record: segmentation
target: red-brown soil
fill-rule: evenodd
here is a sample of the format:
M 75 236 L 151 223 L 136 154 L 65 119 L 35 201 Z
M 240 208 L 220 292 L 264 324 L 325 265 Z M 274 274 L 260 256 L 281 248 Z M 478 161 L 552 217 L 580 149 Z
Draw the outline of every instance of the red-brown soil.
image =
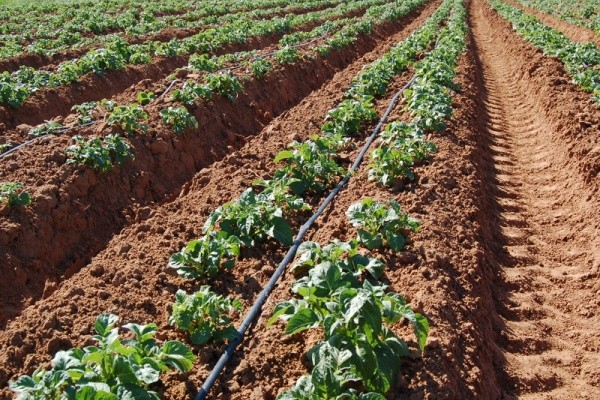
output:
M 148 217 L 151 210 L 145 206 L 177 197 L 195 172 L 235 151 L 276 116 L 287 110 L 332 77 L 335 72 L 350 64 L 356 69 L 364 65 L 356 59 L 374 47 L 379 54 L 407 31 L 401 21 L 395 24 L 384 25 L 368 37 L 361 38 L 352 49 L 333 52 L 330 56 L 288 66 L 266 76 L 264 80 L 249 83 L 234 105 L 221 98 L 198 106 L 195 113 L 202 126 L 198 132 L 178 136 L 161 126 L 149 126 L 150 134 L 131 138 L 137 160 L 106 175 L 64 164 L 64 151 L 71 141 L 66 137 L 47 137 L 5 159 L 6 170 L 0 173 L 3 180 L 24 182 L 35 190 L 33 207 L 3 211 L 9 214 L 1 229 L 2 254 L 6 261 L 2 266 L 3 275 L 12 277 L 1 283 L 3 304 L 0 321 L 4 323 L 24 306 L 54 291 L 60 281 L 72 275 L 89 262 L 91 257 L 106 246 L 109 240 L 125 226 Z M 436 3 L 410 24 L 413 28 L 434 9 Z M 295 128 L 286 133 L 285 138 L 301 129 Z M 265 156 L 258 160 L 263 163 L 273 157 Z M 419 12 L 404 19 L 411 22 Z M 316 117 L 324 118 L 325 110 Z
M 378 253 L 387 263 L 386 282 L 429 318 L 432 330 L 426 351 L 407 360 L 399 383 L 389 399 L 594 399 L 600 397 L 599 327 L 600 259 L 600 205 L 598 192 L 600 111 L 587 94 L 576 88 L 557 60 L 546 57 L 523 40 L 482 0 L 469 2 L 468 51 L 461 57 L 456 80 L 462 90 L 454 95 L 454 114 L 445 131 L 432 137 L 439 150 L 429 162 L 416 168 L 417 180 L 389 191 L 367 180 L 367 166 L 362 167 L 306 238 L 324 243 L 332 239 L 349 239 L 355 235 L 344 214 L 349 205 L 363 198 L 394 199 L 423 225 L 400 254 Z M 281 82 L 277 94 L 258 85 L 232 105 L 224 101 L 200 106 L 196 112 L 216 127 L 205 139 L 156 135 L 169 147 L 166 156 L 148 151 L 133 164 L 138 175 L 131 175 L 132 164 L 104 177 L 82 171 L 64 170 L 69 186 L 69 208 L 79 202 L 82 210 L 74 209 L 63 217 L 65 234 L 78 235 L 68 221 L 91 220 L 98 227 L 114 224 L 96 239 L 92 231 L 69 252 L 70 263 L 50 272 L 42 262 L 35 269 L 23 263 L 2 281 L 19 285 L 25 296 L 10 291 L 3 303 L 19 299 L 1 313 L 10 317 L 0 332 L 0 383 L 33 370 L 58 350 L 87 343 L 95 316 L 105 311 L 120 314 L 123 322 L 158 323 L 162 339 L 184 337 L 166 324 L 174 291 L 180 287 L 190 290 L 204 282 L 189 283 L 164 267 L 170 254 L 198 235 L 207 214 L 221 204 L 236 198 L 255 178 L 268 177 L 275 167 L 271 159 L 288 143 L 318 132 L 325 113 L 340 101 L 353 75 L 419 26 L 435 7 L 429 5 L 419 14 L 320 65 L 280 71 L 269 78 Z M 275 304 L 290 297 L 291 274 L 283 276 L 260 316 L 208 398 L 219 399 L 272 399 L 308 371 L 303 354 L 321 337 L 318 331 L 286 337 L 280 323 L 267 329 L 264 324 Z M 271 242 L 244 252 L 235 269 L 210 282 L 216 291 L 242 299 L 247 310 L 278 264 L 285 249 Z M 48 239 L 57 229 L 48 223 L 48 231 L 33 232 L 27 219 L 42 220 L 37 204 L 32 210 L 15 210 L 0 217 L 0 234 L 14 228 L 24 233 L 12 239 L 11 252 L 28 242 L 30 251 L 50 254 L 65 241 Z M 192 374 L 169 374 L 158 389 L 170 400 L 193 396 L 220 355 L 222 346 L 194 348 L 199 357 Z M 121 185 L 136 196 L 130 203 L 122 197 L 119 211 L 104 211 L 117 189 L 109 186 Z M 391 97 L 411 76 L 409 72 L 395 79 L 387 95 L 376 104 L 381 112 Z M 410 344 L 411 336 L 405 327 L 394 327 Z M 189 165 L 175 156 L 179 152 L 191 158 Z M 7 252 L 8 261 L 18 263 L 19 256 Z M 70 192 L 81 185 L 78 201 Z M 0 398 L 11 398 L 10 390 L 3 389 Z M 302 214 L 293 222 L 297 227 L 307 216 Z M 391 119 L 407 117 L 397 109 Z M 135 194 L 138 183 L 143 182 L 141 195 Z M 225 109 L 224 117 L 209 114 Z M 151 171 L 145 178 L 141 166 Z M 111 214 L 116 222 L 106 222 Z

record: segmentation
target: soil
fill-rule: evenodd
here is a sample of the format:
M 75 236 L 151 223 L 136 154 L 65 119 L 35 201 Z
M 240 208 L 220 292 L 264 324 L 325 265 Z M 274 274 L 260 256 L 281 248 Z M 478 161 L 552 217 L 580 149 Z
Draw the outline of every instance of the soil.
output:
M 462 91 L 453 94 L 453 113 L 446 130 L 431 137 L 439 149 L 430 161 L 416 168 L 417 179 L 387 190 L 368 180 L 365 163 L 308 234 L 307 239 L 325 243 L 333 239 L 350 239 L 356 234 L 344 214 L 349 205 L 365 197 L 396 200 L 408 214 L 421 220 L 421 230 L 411 236 L 402 253 L 378 252 L 388 267 L 385 280 L 392 290 L 402 294 L 431 321 L 430 339 L 422 356 L 413 350 L 389 399 L 600 399 L 599 277 L 600 271 L 600 203 L 599 199 L 600 145 L 600 110 L 588 94 L 575 87 L 558 61 L 547 57 L 523 40 L 482 0 L 468 2 L 468 49 L 460 58 L 456 80 Z M 21 210 L 2 211 L 0 221 L 3 267 L 0 343 L 0 386 L 50 360 L 55 351 L 89 343 L 95 317 L 104 311 L 118 314 L 123 322 L 158 323 L 160 339 L 186 339 L 167 323 L 174 292 L 180 287 L 190 291 L 207 282 L 191 282 L 178 277 L 166 265 L 169 255 L 199 235 L 206 216 L 217 206 L 237 198 L 253 179 L 269 177 L 275 168 L 272 158 L 292 140 L 301 140 L 318 132 L 326 112 L 337 104 L 357 71 L 406 37 L 434 11 L 437 0 L 398 23 L 323 61 L 288 67 L 268 75 L 269 93 L 260 83 L 250 89 L 233 105 L 225 101 L 200 104 L 195 112 L 204 123 L 203 135 L 165 136 L 158 128 L 148 143 L 136 143 L 137 161 L 104 177 L 82 170 L 61 167 L 59 176 L 44 173 L 44 166 L 29 167 L 40 204 Z M 322 337 L 316 330 L 286 337 L 281 322 L 266 328 L 265 323 L 277 302 L 291 297 L 292 274 L 285 274 L 208 397 L 216 399 L 273 399 L 309 371 L 304 353 Z M 272 241 L 244 253 L 235 267 L 209 282 L 215 291 L 242 299 L 247 311 L 281 259 L 286 250 Z M 198 359 L 190 375 L 168 374 L 157 388 L 168 400 L 193 397 L 222 352 L 224 346 L 193 347 Z M 41 151 L 51 161 L 63 143 L 58 139 L 25 153 L 11 172 L 41 163 L 34 161 Z M 410 79 L 411 71 L 397 77 L 377 107 L 381 113 L 394 93 Z M 414 342 L 406 326 L 393 327 L 414 349 Z M 292 221 L 296 228 L 309 216 L 302 214 Z M 399 106 L 390 118 L 407 118 Z M 3 388 L 0 398 L 11 398 L 10 390 Z M 354 138 L 358 147 L 367 134 Z M 352 160 L 356 150 L 344 156 Z

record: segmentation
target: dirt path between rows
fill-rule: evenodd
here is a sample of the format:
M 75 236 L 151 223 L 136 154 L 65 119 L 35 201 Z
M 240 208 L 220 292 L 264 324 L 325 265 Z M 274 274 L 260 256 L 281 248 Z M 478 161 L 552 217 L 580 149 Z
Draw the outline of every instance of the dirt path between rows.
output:
M 485 108 L 488 118 L 486 131 L 489 156 L 487 176 L 493 207 L 487 211 L 492 240 L 487 242 L 487 261 L 496 268 L 497 280 L 495 298 L 497 310 L 503 321 L 497 340 L 504 364 L 498 369 L 503 385 L 504 397 L 526 399 L 600 399 L 600 319 L 598 294 L 600 290 L 599 274 L 600 270 L 599 207 L 597 179 L 588 180 L 578 169 L 578 160 L 569 149 L 565 125 L 560 123 L 562 113 L 577 112 L 578 104 L 555 101 L 553 107 L 548 107 L 547 93 L 553 86 L 539 88 L 534 76 L 549 70 L 553 61 L 528 67 L 525 53 L 500 34 L 507 26 L 480 0 L 476 0 L 471 8 L 472 30 L 482 68 L 485 91 Z
M 507 3 L 519 8 L 537 18 L 544 24 L 562 32 L 567 37 L 576 42 L 592 42 L 598 47 L 600 47 L 600 37 L 593 30 L 580 26 L 575 25 L 561 19 L 522 4 L 516 0 L 505 0 Z

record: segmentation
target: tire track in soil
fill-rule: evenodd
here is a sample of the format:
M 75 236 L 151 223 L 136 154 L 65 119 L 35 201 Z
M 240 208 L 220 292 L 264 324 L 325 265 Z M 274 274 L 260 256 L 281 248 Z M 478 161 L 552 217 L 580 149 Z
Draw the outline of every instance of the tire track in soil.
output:
M 4 386 L 9 379 L 23 373 L 31 373 L 40 363 L 47 362 L 57 350 L 81 345 L 89 340 L 94 318 L 101 312 L 112 312 L 121 316 L 123 321 L 156 322 L 161 332 L 159 339 L 184 339 L 166 324 L 173 294 L 178 286 L 191 291 L 198 284 L 180 279 L 164 268 L 169 255 L 197 235 L 207 214 L 218 205 L 233 199 L 254 179 L 269 176 L 275 167 L 270 160 L 292 140 L 300 140 L 318 132 L 324 115 L 341 100 L 350 81 L 366 63 L 372 62 L 423 23 L 439 5 L 440 1 L 433 1 L 394 27 L 363 56 L 348 60 L 349 64 L 295 106 L 272 121 L 236 151 L 202 170 L 185 184 L 178 197 L 163 204 L 143 208 L 121 232 L 113 237 L 97 255 L 77 273 L 59 282 L 48 295 L 26 308 L 0 332 L 0 383 Z M 276 331 L 266 332 L 274 343 L 263 356 L 254 358 L 250 364 L 252 375 L 246 373 L 236 388 L 226 383 L 220 389 L 238 392 L 236 398 L 245 399 L 256 389 L 260 389 L 260 398 L 274 398 L 273 392 L 278 389 L 276 382 L 288 382 L 290 371 L 303 371 L 302 358 L 294 354 L 295 349 L 303 349 L 305 343 L 294 337 L 282 342 Z M 215 282 L 215 290 L 240 298 L 248 308 L 282 257 L 280 247 L 268 243 L 262 248 L 245 251 L 236 268 Z M 220 347 L 196 349 L 200 359 L 190 377 L 174 374 L 165 377 L 166 398 L 186 399 L 201 383 L 220 354 Z M 0 399 L 10 398 L 10 391 L 5 387 L 0 393 Z M 271 358 L 276 356 L 279 361 L 273 365 Z M 255 383 L 258 378 L 263 383 L 259 388 Z
M 510 51 L 498 30 L 509 28 L 482 0 L 477 0 L 471 8 L 472 30 L 482 69 L 485 88 L 485 111 L 488 118 L 483 147 L 485 175 L 492 208 L 486 218 L 492 238 L 487 242 L 487 260 L 498 273 L 495 297 L 496 307 L 502 319 L 497 342 L 502 353 L 498 374 L 503 381 L 503 397 L 529 399 L 600 398 L 600 339 L 596 331 L 600 325 L 599 304 L 600 242 L 598 238 L 598 180 L 587 180 L 578 170 L 578 160 L 565 151 L 564 125 L 556 124 L 555 110 L 549 108 L 536 86 L 541 82 L 531 81 L 531 70 L 527 71 L 528 53 Z M 554 107 L 577 108 L 576 104 L 559 104 Z

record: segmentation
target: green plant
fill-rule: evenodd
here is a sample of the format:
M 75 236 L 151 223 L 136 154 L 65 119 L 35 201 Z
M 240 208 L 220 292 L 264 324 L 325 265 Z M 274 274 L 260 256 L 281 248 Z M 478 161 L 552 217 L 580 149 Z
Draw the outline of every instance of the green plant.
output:
M 28 192 L 23 189 L 24 187 L 23 183 L 19 182 L 0 182 L 0 203 L 5 203 L 9 206 L 22 206 L 31 204 L 32 200 Z
M 15 381 L 9 382 L 10 388 L 19 394 L 18 400 L 73 399 L 99 399 L 107 400 L 130 399 L 159 399 L 158 393 L 149 389 L 150 385 L 158 382 L 162 373 L 174 369 L 184 372 L 189 371 L 195 358 L 190 349 L 179 341 L 167 341 L 161 347 L 154 338 L 158 328 L 155 324 L 141 325 L 132 323 L 122 326 L 133 335 L 133 339 L 120 339 L 117 326 L 118 317 L 111 314 L 102 314 L 96 320 L 95 326 L 96 334 L 93 338 L 97 345 L 57 352 L 52 361 L 50 371 L 40 367 L 30 376 L 22 376 Z
M 161 110 L 160 113 L 163 123 L 168 126 L 172 128 L 175 133 L 180 134 L 184 132 L 186 128 L 198 128 L 199 126 L 198 122 L 194 116 L 184 107 L 168 107 L 168 108 Z
M 306 275 L 307 271 L 316 266 L 325 263 L 335 264 L 344 272 L 352 275 L 357 278 L 363 275 L 364 272 L 368 272 L 373 278 L 378 279 L 381 275 L 385 266 L 379 259 L 367 257 L 359 252 L 360 249 L 358 241 L 354 240 L 347 242 L 343 242 L 336 239 L 323 247 L 315 242 L 310 241 L 302 243 L 298 248 L 296 261 L 293 263 L 292 268 L 296 275 Z
M 252 246 L 257 242 L 264 241 L 267 237 L 271 237 L 285 245 L 291 245 L 293 241 L 293 232 L 289 224 L 283 216 L 282 208 L 274 204 L 267 194 L 257 194 L 250 188 L 243 192 L 238 200 L 219 207 L 211 213 L 204 227 L 205 233 L 215 230 L 218 224 L 220 230 L 237 237 L 245 246 Z
M 235 258 L 240 255 L 240 247 L 241 243 L 238 237 L 230 235 L 227 232 L 221 231 L 219 232 L 209 232 L 202 238 L 190 241 L 181 251 L 173 254 L 169 260 L 169 267 L 176 269 L 178 274 L 188 279 L 193 279 L 205 277 L 211 278 L 215 277 L 221 268 L 232 268 L 235 264 Z
M 109 125 L 118 125 L 125 133 L 132 134 L 136 133 L 137 131 L 146 132 L 148 127 L 140 122 L 148 119 L 148 115 L 140 105 L 134 103 L 128 106 L 121 105 L 114 108 L 108 117 L 107 121 Z
M 72 106 L 71 110 L 76 112 L 79 114 L 78 119 L 78 124 L 83 125 L 88 124 L 94 121 L 94 117 L 93 113 L 97 110 L 98 103 L 94 102 L 85 102 L 78 105 Z
M 419 226 L 419 222 L 402 212 L 398 203 L 392 200 L 387 203 L 389 207 L 382 203 L 367 198 L 359 202 L 351 205 L 346 212 L 347 215 L 352 225 L 358 228 L 358 241 L 370 249 L 380 248 L 385 244 L 394 251 L 400 251 L 404 247 L 405 241 L 405 237 L 404 232 L 409 231 L 417 232 Z
M 274 175 L 274 179 L 278 180 L 291 178 L 294 180 L 289 180 L 289 186 L 292 193 L 299 195 L 307 191 L 320 192 L 326 190 L 334 179 L 344 174 L 345 170 L 334 159 L 334 149 L 330 149 L 331 142 L 317 137 L 302 143 L 295 142 L 290 145 L 290 149 L 281 151 L 274 159 L 274 163 L 285 163 L 285 166 L 277 170 Z
M 111 171 L 113 163 L 124 164 L 126 160 L 134 158 L 130 145 L 125 142 L 123 138 L 118 135 L 108 135 L 105 139 L 93 138 L 87 141 L 80 135 L 73 137 L 75 144 L 69 147 L 66 152 L 68 157 L 67 163 L 72 164 L 83 164 L 103 172 Z
M 250 64 L 250 69 L 253 75 L 258 79 L 262 78 L 265 75 L 272 69 L 272 63 L 267 60 L 260 58 Z
M 177 291 L 171 315 L 169 319 L 169 323 L 190 334 L 191 342 L 199 346 L 209 341 L 218 342 L 225 340 L 232 340 L 236 338 L 238 334 L 237 330 L 231 324 L 231 314 L 236 313 L 241 313 L 243 309 L 241 302 L 237 299 L 233 301 L 211 291 L 209 286 L 202 286 L 199 290 L 189 296 L 183 289 Z
M 138 103 L 143 106 L 148 104 L 153 101 L 156 97 L 155 93 L 151 92 L 139 92 L 136 97 Z
M 349 136 L 355 134 L 373 120 L 377 118 L 378 114 L 373 105 L 373 97 L 364 97 L 359 100 L 353 99 L 348 99 L 343 101 L 334 109 L 328 112 L 326 119 L 327 121 L 322 128 L 323 132 L 330 134 L 338 134 L 342 136 Z
M 217 93 L 223 96 L 229 100 L 229 101 L 234 102 L 239 94 L 243 89 L 242 85 L 236 76 L 229 72 L 225 73 L 214 73 L 207 75 L 206 80 L 208 86 L 212 92 Z
M 28 134 L 35 137 L 43 136 L 51 134 L 55 135 L 60 133 L 65 127 L 60 123 L 53 121 L 48 121 L 35 127 L 30 130 Z
M 297 49 L 286 47 L 277 51 L 275 54 L 275 59 L 279 64 L 294 63 L 300 59 L 300 55 Z
M 179 89 L 174 90 L 172 96 L 173 99 L 189 106 L 194 105 L 196 98 L 201 97 L 199 98 L 207 99 L 212 96 L 212 91 L 208 85 L 204 85 L 198 84 L 193 81 L 188 81 Z
M 200 71 L 214 72 L 222 67 L 222 63 L 220 63 L 218 57 L 212 56 L 212 57 L 207 54 L 193 54 L 189 59 L 188 68 L 195 70 Z

